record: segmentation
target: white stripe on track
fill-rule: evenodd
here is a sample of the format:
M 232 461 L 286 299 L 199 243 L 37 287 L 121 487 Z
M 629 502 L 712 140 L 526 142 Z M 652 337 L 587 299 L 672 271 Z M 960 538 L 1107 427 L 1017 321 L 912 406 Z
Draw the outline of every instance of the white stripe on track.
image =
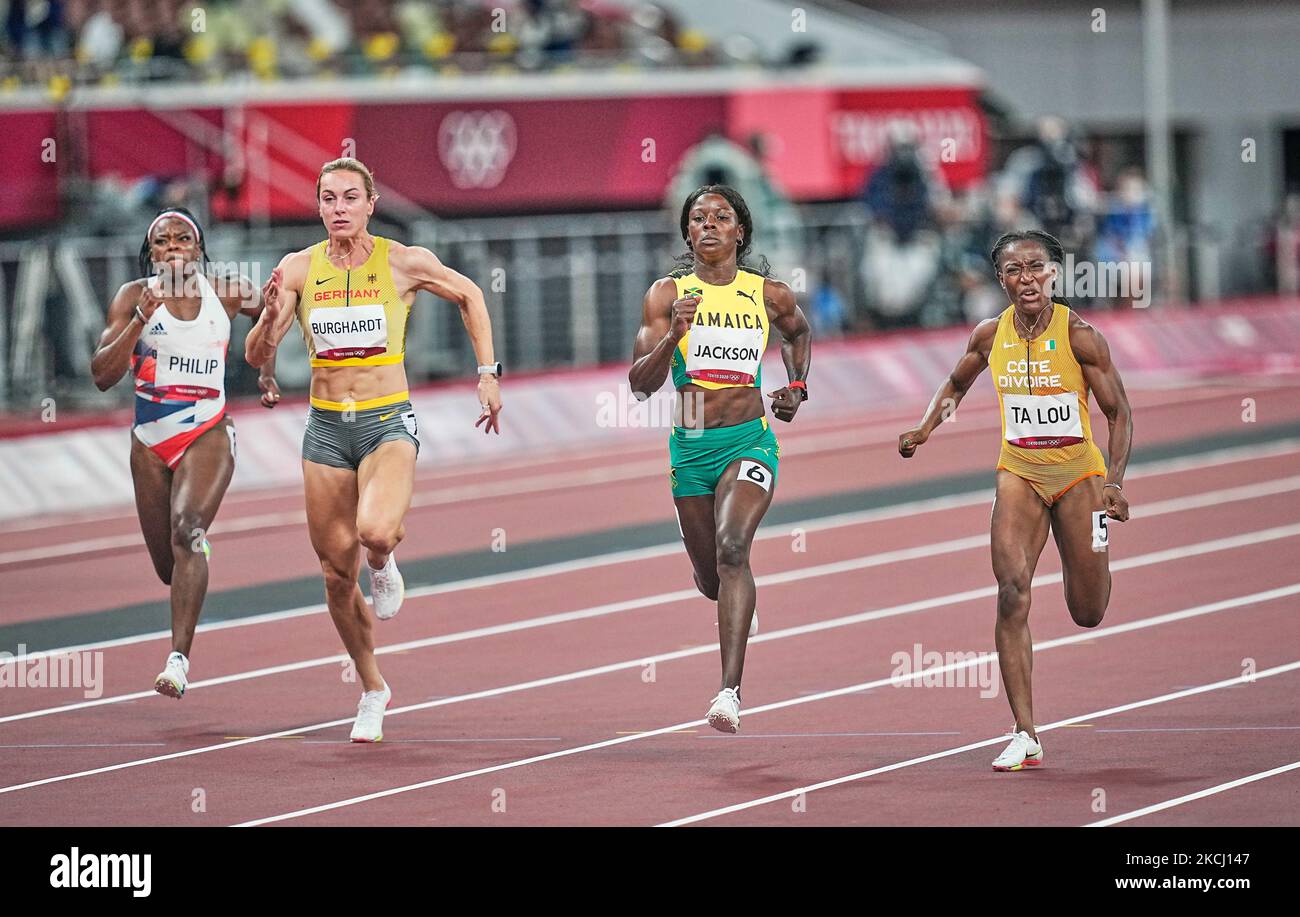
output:
M 657 827 L 675 827 L 690 824 L 787 799 L 818 790 L 840 785 L 1002 743 L 1007 739 L 1005 735 L 945 750 L 772 795 L 663 823 Z M 1216 682 L 1189 688 L 1147 699 L 1074 716 L 1037 728 L 1038 732 L 1048 731 L 1078 723 L 1102 718 L 1223 688 L 1247 684 L 1253 679 L 1271 677 L 1300 669 L 1300 660 L 1263 670 L 1252 675 L 1242 675 Z
M 691 599 L 699 594 L 692 588 L 425 638 L 421 638 L 377 648 L 375 655 L 391 654 L 594 618 Z M 984 534 L 864 556 L 755 577 L 755 587 L 775 585 L 963 551 L 988 545 L 988 535 Z M 1112 571 L 1225 550 L 1300 534 L 1300 523 L 1233 536 L 1118 560 L 1109 565 Z M 1144 517 L 1256 498 L 1300 488 L 1300 475 L 1149 504 Z M 321 666 L 341 664 L 349 658 L 343 653 L 193 681 L 186 690 L 222 685 Z M 0 724 L 159 696 L 151 689 L 0 716 Z M 961 594 L 975 599 L 997 594 L 992 585 Z M 1036 576 L 1035 586 L 1061 581 L 1061 573 Z M 30 654 L 0 665 L 21 664 Z M 802 626 L 820 630 L 821 622 Z M 411 590 L 407 597 L 417 596 L 423 590 Z M 760 642 L 766 637 L 762 634 L 749 642 Z
M 655 459 L 600 467 L 561 471 L 478 484 L 467 484 L 416 491 L 411 502 L 412 508 L 457 504 L 498 497 L 519 495 L 653 477 L 663 473 L 663 460 Z M 789 456 L 881 444 L 895 439 L 897 423 L 792 435 L 786 434 L 790 442 L 785 451 Z M 59 557 L 69 557 L 143 545 L 142 535 L 135 532 L 0 553 L 0 567 Z M 215 536 L 306 524 L 305 510 L 290 510 L 217 521 L 211 529 Z M 1001 421 L 995 410 L 979 409 L 960 416 L 977 416 L 976 424 L 964 424 L 960 431 L 995 429 Z M 1300 443 L 1294 440 L 1280 440 L 1284 442 Z M 1210 399 L 1224 396 L 1211 394 Z
M 1125 822 L 1236 788 L 1251 783 L 1300 768 L 1300 761 L 1292 763 L 1224 783 L 1139 809 L 1085 825 L 1084 827 L 1105 827 Z
M 651 662 L 668 661 L 717 652 L 718 645 L 714 643 L 648 657 L 644 657 L 506 686 L 395 708 L 388 712 L 388 716 L 503 695 L 598 676 L 645 665 Z M 119 763 L 0 788 L 0 794 L 226 749 L 347 724 L 352 718 L 344 718 L 152 757 Z M 995 586 L 891 607 L 758 635 L 752 642 L 766 642 L 962 602 L 997 594 Z M 1236 607 L 1250 600 L 1262 601 L 1300 592 L 1300 583 L 1246 597 L 1097 630 L 1041 644 L 1046 648 L 1128 631 L 1160 623 Z M 791 701 L 754 709 L 750 713 L 823 698 L 864 688 L 857 687 L 805 696 Z M 1189 554 L 1196 546 L 1205 554 L 1209 542 L 1175 551 L 1156 551 L 1149 563 L 1159 563 Z M 1262 532 L 1216 541 L 1248 544 L 1259 542 Z M 1035 578 L 1032 585 L 1041 585 L 1061 580 L 1058 573 Z M 1112 566 L 1112 570 L 1143 566 L 1142 558 L 1129 558 L 1124 567 Z M 1300 535 L 1300 524 L 1288 528 Z
M 759 527 L 754 541 L 789 537 L 792 528 L 801 528 L 808 532 L 865 524 L 977 505 L 991 500 L 993 492 L 990 488 L 946 496 L 781 524 L 769 524 Z M 673 554 L 682 550 L 680 541 L 610 553 L 406 590 L 409 599 L 557 575 Z M 1262 447 L 1231 447 L 1198 455 L 1137 464 L 1128 469 L 1129 480 L 1199 470 L 1206 467 L 1280 456 L 1300 451 L 1300 439 L 1287 439 Z M 1293 490 L 1296 476 L 1137 506 L 1133 519 L 1213 505 L 1208 501 L 1216 494 L 1221 499 L 1250 499 Z M 275 622 L 327 612 L 326 604 L 321 603 L 229 620 L 199 624 L 196 633 Z M 106 649 L 157 640 L 170 640 L 171 630 L 160 630 L 120 638 L 49 649 L 41 653 L 57 654 Z M 28 655 L 14 657 L 21 663 Z
M 679 724 L 447 776 L 300 810 L 241 823 L 235 827 L 247 827 L 289 820 L 457 781 L 614 746 L 705 725 L 707 719 L 698 719 Z M 1106 637 L 1283 596 L 1300 593 L 1300 583 L 1291 586 L 1162 615 L 1035 644 L 1033 650 L 1040 651 Z M 908 675 L 899 675 L 755 707 L 745 712 L 747 717 L 766 712 L 860 692 L 878 687 L 906 684 L 924 677 L 977 666 L 997 657 L 997 653 L 984 653 L 971 660 L 923 669 Z M 1300 667 L 1298 662 L 1219 682 L 1064 720 L 1038 729 L 1045 731 L 1075 722 L 1079 722 L 1243 682 L 1250 678 L 1268 677 Z M 679 824 L 711 817 L 827 786 L 1001 742 L 1006 737 L 999 737 L 856 775 L 734 806 L 671 823 Z

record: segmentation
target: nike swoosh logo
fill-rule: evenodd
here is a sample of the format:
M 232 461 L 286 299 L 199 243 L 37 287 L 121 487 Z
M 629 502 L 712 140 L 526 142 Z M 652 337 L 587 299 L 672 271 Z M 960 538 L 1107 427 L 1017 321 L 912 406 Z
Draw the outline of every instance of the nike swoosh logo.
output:
M 386 415 L 381 415 L 378 420 L 382 422 L 387 420 L 396 415 L 398 412 L 397 410 Z
M 328 282 L 336 278 L 327 278 L 323 279 L 319 279 L 314 282 L 318 286 L 324 283 Z
M 1020 342 L 1015 342 L 1009 343 L 1007 342 L 1003 342 L 1002 345 L 1004 348 L 1008 348 L 1015 347 L 1019 346 Z

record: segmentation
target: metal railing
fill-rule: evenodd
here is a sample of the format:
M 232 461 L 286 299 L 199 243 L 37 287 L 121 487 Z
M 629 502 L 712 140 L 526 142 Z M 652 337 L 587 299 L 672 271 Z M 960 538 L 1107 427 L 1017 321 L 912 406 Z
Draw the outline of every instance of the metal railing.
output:
M 671 216 L 658 210 L 626 213 L 418 221 L 401 228 L 376 218 L 371 231 L 432 248 L 443 261 L 481 286 L 492 318 L 498 354 L 513 372 L 628 360 L 640 320 L 642 297 L 651 284 L 672 269 L 674 257 L 685 251 Z M 0 408 L 23 409 L 54 393 L 65 403 L 104 407 L 106 396 L 129 402 L 129 386 L 119 385 L 110 397 L 95 391 L 89 375 L 89 356 L 102 328 L 104 311 L 121 284 L 137 276 L 138 235 L 107 238 L 55 238 L 0 244 Z M 879 326 L 871 278 L 863 276 L 873 236 L 865 209 L 851 202 L 799 207 L 800 226 L 785 235 L 781 250 L 770 249 L 778 276 L 791 284 L 822 337 Z M 1155 264 L 1156 300 L 1197 301 L 1238 294 L 1295 290 L 1295 266 L 1269 274 L 1262 256 L 1264 238 L 1279 230 L 1262 223 L 1227 231 L 1181 226 L 1173 236 L 1174 264 Z M 414 305 L 407 343 L 407 367 L 413 382 L 473 373 L 474 359 L 456 307 L 422 292 Z M 254 229 L 214 225 L 207 238 L 211 259 L 237 268 L 259 286 L 286 252 L 303 248 L 323 238 L 320 226 Z M 900 324 L 951 324 L 970 320 L 959 304 L 943 303 L 944 287 L 934 287 L 913 315 L 905 315 Z M 292 331 L 283 344 L 277 372 L 286 390 L 305 388 L 309 373 L 303 341 Z M 231 345 L 231 390 L 253 392 L 255 375 L 238 357 L 249 324 L 237 320 Z M 831 289 L 843 307 L 842 320 L 827 320 L 817 305 Z M 986 261 L 973 272 L 987 285 L 993 281 Z

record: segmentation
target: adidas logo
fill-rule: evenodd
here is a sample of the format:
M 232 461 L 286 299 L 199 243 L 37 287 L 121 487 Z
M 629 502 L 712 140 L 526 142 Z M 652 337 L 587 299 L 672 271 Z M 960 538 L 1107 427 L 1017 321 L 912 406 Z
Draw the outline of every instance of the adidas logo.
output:
M 160 321 L 147 330 L 149 334 L 158 335 L 165 335 L 166 331 L 163 323 Z

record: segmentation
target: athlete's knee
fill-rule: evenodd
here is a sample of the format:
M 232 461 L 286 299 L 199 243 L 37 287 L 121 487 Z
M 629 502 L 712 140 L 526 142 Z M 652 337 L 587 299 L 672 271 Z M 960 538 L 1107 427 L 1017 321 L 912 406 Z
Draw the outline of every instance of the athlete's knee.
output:
M 1108 603 L 1106 597 L 1095 597 L 1079 598 L 1067 596 L 1067 606 L 1072 618 L 1077 625 L 1086 628 L 1092 628 L 1098 626 L 1103 619 Z
M 182 553 L 202 553 L 206 533 L 202 525 L 202 520 L 198 513 L 192 510 L 182 510 L 173 513 L 171 523 L 171 541 L 174 555 Z
M 1003 619 L 1019 618 L 1027 615 L 1030 602 L 1030 578 L 1026 575 L 1017 574 L 1000 578 L 998 584 L 998 598 L 997 605 L 999 617 Z
M 358 531 L 359 539 L 366 548 L 381 554 L 390 554 L 401 541 L 402 535 L 400 523 L 396 525 L 370 522 L 361 522 Z
M 702 579 L 698 571 L 695 571 L 694 576 L 695 584 L 699 592 L 707 598 L 716 601 L 719 595 L 720 585 L 716 572 L 710 577 Z
M 717 538 L 716 558 L 719 572 L 725 569 L 736 569 L 748 565 L 750 547 L 747 541 L 738 534 L 726 532 L 719 532 Z
M 356 580 L 351 567 L 337 564 L 332 559 L 322 558 L 320 564 L 324 577 L 325 587 L 328 595 L 347 597 L 356 587 Z
M 171 586 L 174 565 L 172 556 L 169 554 L 165 562 L 154 560 L 155 572 L 162 584 Z

